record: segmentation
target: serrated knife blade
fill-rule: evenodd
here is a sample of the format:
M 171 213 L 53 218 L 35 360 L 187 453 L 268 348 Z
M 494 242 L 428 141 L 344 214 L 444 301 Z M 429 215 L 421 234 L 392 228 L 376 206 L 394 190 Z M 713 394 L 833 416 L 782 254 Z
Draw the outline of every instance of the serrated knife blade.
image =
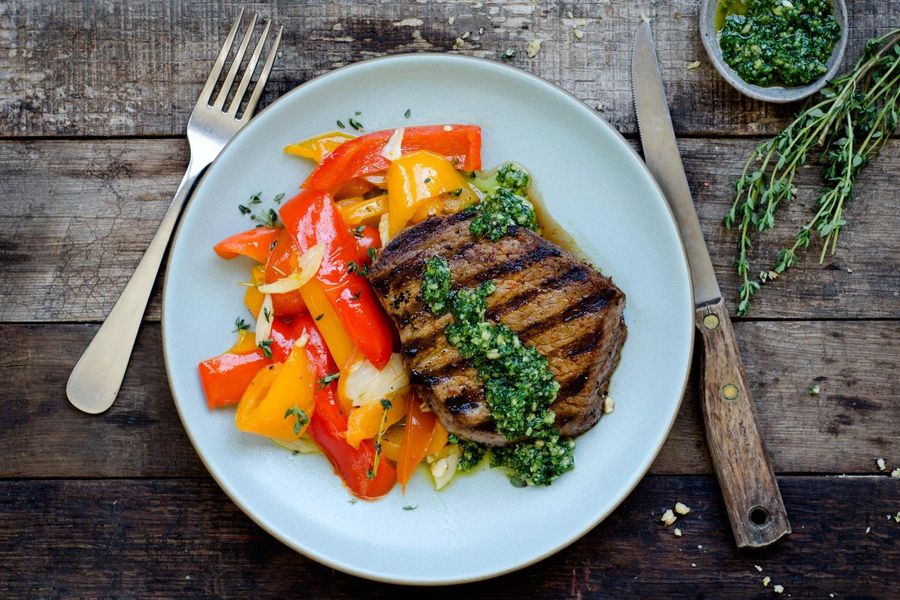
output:
M 660 186 L 672 209 L 684 243 L 690 267 L 695 305 L 700 306 L 721 298 L 721 294 L 706 244 L 704 240 L 678 148 L 664 90 L 660 69 L 649 23 L 641 23 L 635 37 L 632 66 L 634 100 L 642 145 L 646 164 Z

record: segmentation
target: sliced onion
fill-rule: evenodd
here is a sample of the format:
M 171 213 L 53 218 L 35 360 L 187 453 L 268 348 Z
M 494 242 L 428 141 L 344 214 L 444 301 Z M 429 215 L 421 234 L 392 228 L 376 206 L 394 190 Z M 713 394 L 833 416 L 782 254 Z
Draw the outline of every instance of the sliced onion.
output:
M 435 489 L 439 490 L 447 484 L 453 477 L 457 470 L 458 464 L 462 454 L 462 450 L 458 444 L 448 444 L 439 452 L 435 459 L 429 466 L 434 482 Z
M 318 270 L 324 257 L 324 247 L 320 244 L 316 244 L 300 257 L 297 271 L 268 284 L 262 284 L 257 288 L 261 293 L 268 294 L 281 294 L 297 290 L 311 280 Z
M 381 151 L 381 155 L 387 159 L 393 161 L 399 159 L 402 154 L 402 145 L 404 134 L 404 128 L 397 128 L 392 134 Z
M 382 247 L 383 248 L 387 246 L 390 241 L 389 226 L 389 217 L 387 211 L 381 215 L 379 222 L 378 230 Z
M 269 339 L 271 335 L 271 331 L 274 318 L 274 312 L 272 298 L 270 294 L 265 294 L 257 319 L 255 331 L 255 341 L 258 347 L 264 341 Z
M 366 359 L 361 359 L 341 373 L 341 392 L 349 399 L 353 406 L 359 406 L 391 398 L 409 388 L 409 377 L 401 355 L 394 352 L 384 369 L 379 370 Z
M 283 448 L 296 452 L 306 454 L 316 453 L 319 452 L 318 448 L 308 435 L 305 434 L 295 440 L 289 441 L 285 441 L 274 438 L 270 438 L 275 444 Z
M 387 187 L 385 175 L 381 174 L 365 176 L 362 178 L 369 183 L 379 188 L 384 189 Z

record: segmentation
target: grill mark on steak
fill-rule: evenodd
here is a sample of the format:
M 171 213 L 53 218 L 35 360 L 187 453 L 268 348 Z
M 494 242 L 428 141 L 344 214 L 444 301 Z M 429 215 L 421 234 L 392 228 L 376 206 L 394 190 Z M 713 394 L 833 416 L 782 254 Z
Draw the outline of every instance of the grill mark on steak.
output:
M 574 305 L 567 308 L 561 312 L 553 315 L 543 321 L 530 326 L 523 331 L 519 332 L 520 336 L 531 338 L 538 337 L 541 333 L 557 326 L 563 323 L 567 323 L 577 319 L 589 313 L 605 308 L 610 300 L 615 294 L 615 290 L 608 289 L 601 292 L 595 293 L 583 298 Z
M 602 416 L 602 398 L 627 333 L 622 317 L 625 296 L 610 281 L 563 250 L 527 230 L 516 228 L 498 242 L 473 237 L 469 230 L 470 214 L 428 219 L 402 233 L 382 251 L 369 276 L 385 309 L 399 326 L 404 356 L 411 371 L 411 384 L 450 432 L 490 445 L 503 445 L 509 442 L 496 431 L 477 372 L 447 340 L 443 329 L 454 319 L 450 314 L 434 317 L 420 299 L 425 258 L 442 255 L 450 263 L 454 288 L 471 287 L 492 279 L 498 288 L 487 300 L 486 319 L 509 326 L 525 344 L 536 348 L 547 359 L 549 368 L 562 388 L 551 407 L 557 415 L 556 424 L 563 435 L 574 436 L 591 427 Z
M 542 280 L 536 285 L 526 285 L 523 292 L 504 299 L 503 301 L 488 308 L 486 312 L 486 318 L 494 320 L 500 318 L 523 307 L 545 291 L 559 289 L 569 284 L 583 282 L 589 277 L 587 268 L 579 264 L 571 267 L 564 272 Z

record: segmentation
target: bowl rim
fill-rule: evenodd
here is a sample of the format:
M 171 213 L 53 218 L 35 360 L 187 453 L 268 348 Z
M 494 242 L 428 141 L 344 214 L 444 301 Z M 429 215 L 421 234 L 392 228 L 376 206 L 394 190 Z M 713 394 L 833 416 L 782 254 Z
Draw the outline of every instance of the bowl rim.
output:
M 824 75 L 812 82 L 803 86 L 789 87 L 777 86 L 765 87 L 752 84 L 746 81 L 723 60 L 718 40 L 718 33 L 711 18 L 715 13 L 715 8 L 721 0 L 704 0 L 700 6 L 699 25 L 701 41 L 714 67 L 724 80 L 741 93 L 754 99 L 774 103 L 788 103 L 798 101 L 811 96 L 825 86 L 827 82 L 833 79 L 842 65 L 849 37 L 847 8 L 845 0 L 831 0 L 835 10 L 835 17 L 841 29 L 841 35 L 832 52 L 829 69 Z
M 169 354 L 166 323 L 171 304 L 168 300 L 170 278 L 175 252 L 185 220 L 180 218 L 169 250 L 163 282 L 161 322 L 162 351 L 168 384 L 179 420 L 197 456 L 219 488 L 249 519 L 274 538 L 292 550 L 322 565 L 350 575 L 378 582 L 417 587 L 456 585 L 492 579 L 527 568 L 567 548 L 592 531 L 618 509 L 644 479 L 670 436 L 682 407 L 694 361 L 689 355 L 680 383 L 680 394 L 660 440 L 653 445 L 647 458 L 634 472 L 608 510 L 596 517 L 582 530 L 529 560 L 502 569 L 465 575 L 436 578 L 422 577 L 417 578 L 389 575 L 349 565 L 340 560 L 298 543 L 261 515 L 251 510 L 246 498 L 224 480 L 222 475 L 199 449 L 194 430 L 187 426 L 187 421 L 179 403 L 172 373 L 173 367 Z M 681 259 L 687 268 L 689 302 L 693 307 L 694 300 L 686 249 L 671 207 L 658 183 L 638 153 L 620 131 L 573 93 L 540 76 L 520 68 L 482 57 L 434 52 L 412 52 L 370 58 L 353 62 L 327 71 L 301 83 L 281 95 L 255 114 L 254 118 L 285 102 L 310 84 L 339 71 L 351 70 L 361 65 L 385 62 L 431 59 L 458 61 L 508 70 L 533 81 L 546 85 L 582 106 L 617 138 L 625 152 L 638 161 L 638 168 L 646 173 L 649 183 L 663 199 L 663 208 L 676 227 Z M 240 131 L 226 145 L 197 181 L 182 212 L 182 216 L 188 211 L 194 194 L 204 183 L 227 148 L 241 135 Z M 684 346 L 692 349 L 696 338 L 696 328 L 691 326 Z M 687 315 L 689 322 L 693 320 L 692 307 Z

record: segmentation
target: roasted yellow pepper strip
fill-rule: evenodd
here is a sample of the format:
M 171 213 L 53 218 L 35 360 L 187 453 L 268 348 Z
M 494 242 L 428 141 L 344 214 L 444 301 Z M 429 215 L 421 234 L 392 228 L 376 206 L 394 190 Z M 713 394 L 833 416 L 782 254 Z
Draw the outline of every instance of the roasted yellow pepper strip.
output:
M 244 298 L 244 303 L 255 319 L 257 319 L 265 296 L 255 287 L 248 286 Z M 265 267 L 262 265 L 255 265 L 251 271 L 251 282 L 254 286 L 265 283 Z
M 381 215 L 388 210 L 388 196 L 387 194 L 366 199 L 360 198 L 350 198 L 338 201 L 336 205 L 344 220 L 348 225 L 353 226 L 365 224 L 377 226 Z
M 310 159 L 318 163 L 328 154 L 341 144 L 350 139 L 354 136 L 338 131 L 332 131 L 315 136 L 294 144 L 289 145 L 284 148 L 284 152 L 291 155 Z
M 348 427 L 346 437 L 348 443 L 356 449 L 362 440 L 375 438 L 381 428 L 384 409 L 379 401 L 352 408 L 348 418 Z M 399 396 L 391 401 L 391 407 L 388 411 L 384 424 L 385 429 L 396 423 L 405 416 L 407 405 L 406 396 Z
M 226 353 L 241 354 L 252 352 L 258 348 L 255 339 L 255 333 L 246 329 L 242 329 L 237 332 L 237 341 Z
M 386 175 L 389 198 L 389 233 L 391 238 L 397 235 L 408 223 L 422 202 L 442 194 L 461 190 L 467 187 L 464 179 L 451 163 L 443 157 L 427 151 L 417 151 L 401 157 L 391 163 Z
M 321 283 L 314 278 L 301 288 L 300 292 L 306 305 L 326 343 L 337 365 L 344 365 L 352 355 L 355 348 L 355 344 L 342 323 L 327 297 Z
M 236 411 L 236 425 L 240 430 L 286 441 L 294 441 L 304 433 L 314 410 L 315 376 L 309 361 L 305 345 L 298 342 L 293 347 L 286 361 L 279 366 L 266 367 L 262 370 L 263 376 L 257 375 L 251 383 L 241 400 Z M 265 374 L 274 371 L 274 375 Z M 256 387 L 257 379 L 261 379 Z

